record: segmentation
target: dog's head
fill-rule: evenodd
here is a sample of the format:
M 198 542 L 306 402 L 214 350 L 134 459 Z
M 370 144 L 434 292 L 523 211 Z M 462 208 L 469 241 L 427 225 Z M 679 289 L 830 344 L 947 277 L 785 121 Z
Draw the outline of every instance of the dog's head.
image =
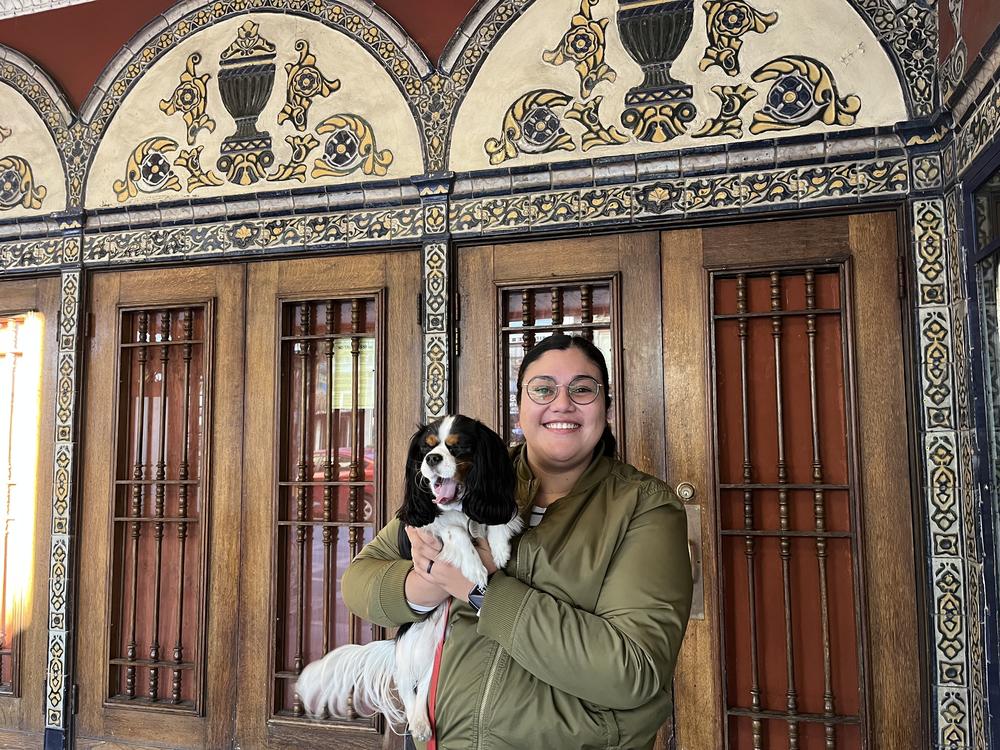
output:
M 461 510 L 474 521 L 488 525 L 508 523 L 516 513 L 514 470 L 505 445 L 498 435 L 480 422 L 461 415 L 453 415 L 420 427 L 411 440 L 407 462 L 406 491 L 400 517 L 407 525 L 419 527 L 429 524 L 444 510 Z

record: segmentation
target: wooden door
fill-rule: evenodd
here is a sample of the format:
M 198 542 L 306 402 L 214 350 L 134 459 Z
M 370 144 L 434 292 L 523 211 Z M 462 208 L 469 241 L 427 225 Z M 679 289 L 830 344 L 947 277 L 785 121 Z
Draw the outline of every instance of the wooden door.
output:
M 669 232 L 663 235 L 665 376 L 668 473 L 696 488 L 691 503 L 700 511 L 705 617 L 691 622 L 675 678 L 677 747 L 684 748 L 908 748 L 924 746 L 909 472 L 902 332 L 904 323 L 898 291 L 895 214 L 883 213 Z
M 660 478 L 667 473 L 664 450 L 661 324 L 660 246 L 658 233 L 638 233 L 566 240 L 463 248 L 458 250 L 461 340 L 458 379 L 459 412 L 478 418 L 497 429 L 508 441 L 519 441 L 516 401 L 516 374 L 525 350 L 555 331 L 583 335 L 592 340 L 607 358 L 611 379 L 612 405 L 611 421 L 623 456 L 634 465 Z M 669 737 L 669 725 L 662 732 L 661 744 Z
M 908 462 L 906 408 L 894 214 L 876 214 L 460 249 L 458 253 L 462 348 L 459 364 L 459 408 L 517 437 L 511 386 L 525 344 L 557 327 L 570 332 L 608 328 L 603 347 L 611 355 L 618 424 L 626 460 L 680 488 L 687 506 L 696 580 L 695 609 L 674 678 L 675 715 L 660 733 L 657 748 L 921 747 L 920 682 Z M 595 299 L 602 284 L 607 290 L 597 326 Z
M 402 500 L 405 459 L 410 436 L 421 419 L 421 335 L 416 315 L 421 276 L 420 253 L 408 251 L 313 260 L 262 263 L 251 266 L 248 275 L 247 395 L 244 453 L 239 666 L 236 746 L 244 748 L 370 748 L 398 746 L 400 740 L 371 720 L 352 722 L 317 721 L 305 717 L 292 687 L 301 668 L 335 646 L 384 637 L 384 633 L 348 613 L 339 599 L 340 578 L 349 560 L 394 513 Z
M 0 670 L 0 747 L 32 749 L 42 747 L 47 657 L 48 601 L 54 403 L 60 285 L 58 277 L 0 282 L 0 515 Z
M 238 598 L 241 457 L 239 448 L 243 417 L 244 267 L 239 265 L 97 274 L 92 280 L 87 365 L 79 551 L 78 637 L 76 671 L 80 691 L 75 743 L 82 748 L 229 748 L 236 691 L 237 602 Z

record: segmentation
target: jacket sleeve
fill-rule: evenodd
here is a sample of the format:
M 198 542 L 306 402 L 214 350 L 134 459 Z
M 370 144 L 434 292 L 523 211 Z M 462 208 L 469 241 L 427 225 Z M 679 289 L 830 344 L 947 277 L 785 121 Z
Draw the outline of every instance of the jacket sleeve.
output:
M 350 610 L 361 618 L 385 627 L 393 627 L 423 619 L 426 615 L 415 613 L 406 602 L 404 587 L 406 577 L 413 566 L 410 560 L 401 558 L 397 540 L 400 520 L 393 518 L 370 543 L 366 545 L 349 565 L 343 576 L 341 588 L 344 601 Z
M 685 511 L 678 500 L 671 498 L 635 514 L 610 565 L 593 613 L 577 608 L 498 570 L 487 589 L 478 626 L 480 633 L 497 641 L 524 669 L 547 684 L 586 701 L 615 710 L 634 709 L 649 702 L 670 684 L 690 610 L 693 581 L 687 547 Z

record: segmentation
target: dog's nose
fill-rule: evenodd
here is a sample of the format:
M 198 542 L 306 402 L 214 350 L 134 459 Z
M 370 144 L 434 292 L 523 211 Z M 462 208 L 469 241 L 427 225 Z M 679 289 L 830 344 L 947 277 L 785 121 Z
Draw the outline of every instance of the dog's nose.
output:
M 443 458 L 440 454 L 434 453 L 428 453 L 425 458 L 426 463 L 430 466 L 436 466 L 441 462 Z

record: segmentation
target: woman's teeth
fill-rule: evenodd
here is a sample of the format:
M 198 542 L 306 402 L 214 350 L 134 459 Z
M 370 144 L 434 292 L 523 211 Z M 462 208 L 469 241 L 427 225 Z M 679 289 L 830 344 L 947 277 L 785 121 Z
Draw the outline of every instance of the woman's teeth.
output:
M 579 428 L 579 425 L 574 423 L 555 422 L 553 423 L 548 423 L 544 425 L 547 429 L 555 429 L 562 430 L 575 429 Z

